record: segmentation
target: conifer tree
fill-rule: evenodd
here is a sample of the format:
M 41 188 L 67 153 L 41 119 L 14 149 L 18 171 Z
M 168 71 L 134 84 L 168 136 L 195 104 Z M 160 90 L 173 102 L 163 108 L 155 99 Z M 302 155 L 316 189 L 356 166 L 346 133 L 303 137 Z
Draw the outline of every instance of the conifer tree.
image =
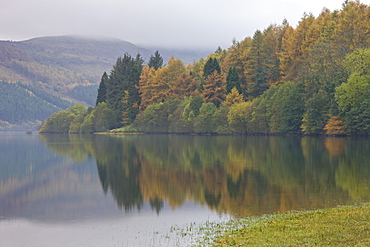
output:
M 125 94 L 125 91 L 128 91 L 129 95 L 128 101 L 130 108 L 130 121 L 134 120 L 138 112 L 138 108 L 140 104 L 140 96 L 138 91 L 138 87 L 140 76 L 142 70 L 143 64 L 143 60 L 139 54 L 133 59 L 129 54 L 125 54 L 124 57 L 118 58 L 116 63 L 113 67 L 107 84 L 106 101 L 109 105 L 109 107 L 115 111 L 118 116 L 123 110 L 122 100 Z
M 158 53 L 158 49 L 154 54 L 154 57 L 152 54 L 149 60 L 148 65 L 150 68 L 154 68 L 156 70 L 162 67 L 163 65 L 163 59 L 159 52 Z
M 96 102 L 96 106 L 101 102 L 105 102 L 106 100 L 106 88 L 108 80 L 109 79 L 107 74 L 105 71 L 102 76 L 100 84 L 98 89 L 98 93 Z
M 205 102 L 211 102 L 218 107 L 225 100 L 226 86 L 224 80 L 220 74 L 215 71 L 205 80 L 205 82 L 203 87 L 202 95 Z
M 230 93 L 233 88 L 235 87 L 240 94 L 242 93 L 242 89 L 241 89 L 239 76 L 236 67 L 230 67 L 228 73 L 226 80 L 226 92 L 229 93 Z
M 237 89 L 234 87 L 229 94 L 227 94 L 224 104 L 229 107 L 234 104 L 237 103 L 243 102 L 243 95 L 239 93 Z
M 208 59 L 204 66 L 204 74 L 203 72 L 204 78 L 206 78 L 210 75 L 215 71 L 217 71 L 219 74 L 221 71 L 220 66 L 218 60 L 216 58 L 212 58 L 212 57 Z

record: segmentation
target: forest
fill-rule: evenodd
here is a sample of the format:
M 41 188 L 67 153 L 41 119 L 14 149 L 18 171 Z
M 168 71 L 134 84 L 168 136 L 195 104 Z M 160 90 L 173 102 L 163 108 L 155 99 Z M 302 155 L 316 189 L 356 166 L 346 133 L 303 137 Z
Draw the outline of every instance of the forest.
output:
M 73 104 L 69 101 L 45 92 L 38 88 L 33 86 L 20 83 L 8 83 L 0 80 L 0 131 L 4 128 L 9 129 L 13 129 L 18 127 L 14 125 L 20 125 L 21 127 L 28 128 L 38 123 L 39 125 L 52 114 L 63 109 L 70 107 Z
M 331 11 L 325 8 L 318 17 L 305 13 L 295 29 L 285 20 L 280 24 L 269 25 L 265 30 L 256 30 L 253 37 L 248 37 L 241 41 L 236 41 L 227 49 L 219 48 L 207 57 L 186 65 L 179 59 L 172 57 L 165 63 L 158 51 L 152 55 L 146 65 L 139 54 L 135 57 L 126 54 L 118 59 L 110 72 L 102 75 L 95 107 L 86 109 L 83 105 L 76 105 L 66 110 L 56 113 L 46 120 L 39 132 L 78 133 L 90 133 L 109 130 L 120 131 L 159 133 L 216 134 L 278 134 L 341 135 L 370 134 L 370 7 L 357 1 L 345 1 L 340 10 Z

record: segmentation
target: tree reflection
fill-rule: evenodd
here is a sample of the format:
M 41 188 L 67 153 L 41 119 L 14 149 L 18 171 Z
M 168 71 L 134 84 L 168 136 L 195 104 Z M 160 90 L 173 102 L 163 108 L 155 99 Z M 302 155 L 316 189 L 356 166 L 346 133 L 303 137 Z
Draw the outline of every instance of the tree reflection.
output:
M 185 201 L 191 200 L 215 210 L 243 216 L 254 214 L 303 209 L 330 207 L 338 203 L 342 204 L 370 200 L 370 183 L 367 178 L 370 174 L 370 168 L 367 162 L 370 158 L 369 145 L 367 139 L 341 138 L 336 139 L 309 137 L 200 136 L 158 135 L 77 136 L 65 136 L 59 141 L 54 136 L 42 136 L 48 147 L 59 154 L 68 155 L 73 159 L 80 159 L 84 157 L 96 158 L 99 176 L 104 193 L 112 193 L 119 207 L 129 210 L 142 207 L 144 202 L 148 202 L 154 211 L 160 213 L 166 201 L 173 209 L 183 205 Z

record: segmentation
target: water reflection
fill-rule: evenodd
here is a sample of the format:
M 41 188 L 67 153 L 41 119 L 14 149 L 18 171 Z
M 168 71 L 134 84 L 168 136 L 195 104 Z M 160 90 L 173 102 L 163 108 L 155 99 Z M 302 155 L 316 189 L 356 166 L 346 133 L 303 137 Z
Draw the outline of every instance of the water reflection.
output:
M 187 201 L 194 201 L 198 204 L 204 205 L 220 213 L 227 213 L 240 216 L 291 210 L 329 207 L 339 204 L 368 201 L 370 197 L 370 167 L 367 161 L 370 160 L 369 144 L 368 139 L 354 138 L 278 137 L 183 136 L 179 135 L 126 135 L 114 136 L 92 135 L 83 136 L 75 135 L 39 135 L 48 148 L 60 155 L 65 155 L 76 161 L 82 161 L 88 158 L 96 159 L 98 173 L 103 192 L 112 194 L 118 206 L 126 211 L 143 208 L 144 202 L 149 202 L 152 209 L 160 213 L 165 201 L 174 209 L 179 207 Z

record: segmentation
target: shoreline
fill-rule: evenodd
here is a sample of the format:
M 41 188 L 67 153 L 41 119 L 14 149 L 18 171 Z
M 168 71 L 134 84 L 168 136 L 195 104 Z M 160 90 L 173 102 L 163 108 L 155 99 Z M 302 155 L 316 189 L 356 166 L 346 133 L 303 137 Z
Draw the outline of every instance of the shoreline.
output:
M 314 246 L 370 246 L 370 203 L 362 203 L 360 204 L 339 206 L 332 208 L 289 212 L 246 217 L 221 223 L 210 224 L 210 229 L 205 229 L 202 225 L 198 233 L 202 236 L 198 244 L 206 244 L 214 246 L 292 246 L 301 246 L 305 245 Z M 217 233 L 213 236 L 209 236 L 212 231 Z

